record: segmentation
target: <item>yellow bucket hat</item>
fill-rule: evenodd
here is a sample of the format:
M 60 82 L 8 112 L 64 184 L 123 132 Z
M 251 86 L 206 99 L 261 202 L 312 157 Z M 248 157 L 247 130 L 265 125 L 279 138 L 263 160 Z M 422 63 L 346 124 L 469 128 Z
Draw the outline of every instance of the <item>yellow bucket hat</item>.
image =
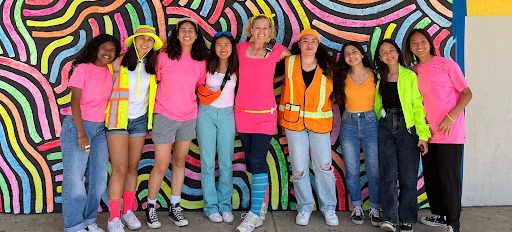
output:
M 153 50 L 157 51 L 163 46 L 163 42 L 162 41 L 156 34 L 156 29 L 153 27 L 145 25 L 141 25 L 139 26 L 138 26 L 134 34 L 125 40 L 125 44 L 129 47 L 131 47 L 133 43 L 135 37 L 142 35 L 150 36 L 150 37 L 154 39 L 154 41 Z
M 308 35 L 312 35 L 317 38 L 318 42 L 321 43 L 321 37 L 317 30 L 311 28 L 307 28 L 300 32 L 299 39 L 300 40 L 303 36 Z

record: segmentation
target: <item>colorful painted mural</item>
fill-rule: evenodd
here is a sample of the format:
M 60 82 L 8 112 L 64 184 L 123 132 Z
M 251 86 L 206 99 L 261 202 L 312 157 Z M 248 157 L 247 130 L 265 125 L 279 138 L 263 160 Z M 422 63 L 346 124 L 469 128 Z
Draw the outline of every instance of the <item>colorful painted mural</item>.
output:
M 273 13 L 277 31 L 277 42 L 288 45 L 297 40 L 299 32 L 305 28 L 315 28 L 321 33 L 323 42 L 337 55 L 344 42 L 350 40 L 362 42 L 372 55 L 378 41 L 384 38 L 393 38 L 402 45 L 407 32 L 414 28 L 426 28 L 433 36 L 437 54 L 454 57 L 455 51 L 455 39 L 452 32 L 452 0 L 319 0 L 315 1 L 307 0 L 253 0 L 243 1 L 221 0 L 204 1 L 196 0 L 130 0 L 103 1 L 33 0 L 0 0 L 2 15 L 0 29 L 0 212 L 19 214 L 61 212 L 62 158 L 59 139 L 61 128 L 62 113 L 70 110 L 70 92 L 67 88 L 71 61 L 88 39 L 100 33 L 112 34 L 123 40 L 133 33 L 134 29 L 142 23 L 155 26 L 163 39 L 180 17 L 191 17 L 197 20 L 207 40 L 217 31 L 231 31 L 237 40 L 242 41 L 248 39 L 242 30 L 253 13 Z M 269 202 L 272 210 L 295 209 L 295 201 L 286 140 L 281 132 L 272 139 L 267 159 L 270 169 L 270 185 Z M 200 153 L 195 140 L 187 157 L 185 185 L 183 189 L 182 207 L 196 209 L 203 207 L 200 179 Z M 233 160 L 234 186 L 233 202 L 236 209 L 246 209 L 249 205 L 249 187 L 241 144 L 238 139 L 235 143 L 235 156 Z M 344 166 L 342 156 L 338 151 L 339 112 L 336 112 L 337 121 L 331 136 L 337 188 L 339 210 L 349 210 L 349 197 L 344 185 Z M 153 146 L 149 135 L 139 168 L 137 199 L 141 210 L 147 194 L 147 182 L 153 163 Z M 172 172 L 169 168 L 157 200 L 161 207 L 167 208 L 171 191 L 170 184 Z M 418 201 L 421 208 L 428 205 L 420 174 L 418 180 Z M 363 178 L 363 196 L 367 208 L 369 203 L 366 179 Z M 360 174 L 365 175 L 363 161 Z M 275 85 L 277 95 L 280 85 Z M 106 205 L 102 203 L 102 210 L 106 210 Z

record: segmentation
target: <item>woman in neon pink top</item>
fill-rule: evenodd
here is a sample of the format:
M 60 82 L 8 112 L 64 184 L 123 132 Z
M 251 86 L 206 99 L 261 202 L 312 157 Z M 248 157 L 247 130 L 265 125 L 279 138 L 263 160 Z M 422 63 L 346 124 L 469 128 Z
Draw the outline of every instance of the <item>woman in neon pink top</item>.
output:
M 156 94 L 153 129 L 153 141 L 155 145 L 155 164 L 150 174 L 148 186 L 148 205 L 146 209 L 147 225 L 151 228 L 157 228 L 162 227 L 156 212 L 156 199 L 164 176 L 172 159 L 172 178 L 171 183 L 172 193 L 170 197 L 169 218 L 178 226 L 188 226 L 188 220 L 184 218 L 180 204 L 181 192 L 185 176 L 185 161 L 188 154 L 191 141 L 197 135 L 195 130 L 198 107 L 195 91 L 198 85 L 204 82 L 206 71 L 206 59 L 208 54 L 208 50 L 205 45 L 204 39 L 198 27 L 197 22 L 190 18 L 182 18 L 172 31 L 167 43 L 167 48 L 157 57 L 157 80 L 160 81 Z M 174 147 L 171 154 L 171 149 L 174 142 Z
M 247 161 L 247 170 L 252 173 L 251 180 L 251 209 L 241 224 L 237 227 L 238 231 L 246 232 L 251 231 L 262 225 L 266 208 L 263 202 L 268 184 L 268 167 L 266 161 L 266 157 L 272 136 L 276 132 L 278 111 L 274 95 L 273 80 L 276 64 L 285 57 L 290 55 L 290 51 L 285 47 L 276 43 L 270 51 L 266 49 L 269 45 L 266 39 L 274 37 L 275 29 L 271 17 L 263 15 L 251 17 L 245 30 L 251 40 L 237 45 L 240 65 L 239 70 L 239 86 L 235 101 L 235 116 L 236 128 L 239 134 Z
M 466 138 L 463 110 L 472 98 L 472 93 L 459 66 L 452 60 L 435 55 L 433 43 L 428 32 L 422 29 L 414 29 L 409 35 L 406 41 L 405 57 L 408 64 L 412 66 L 418 77 L 418 84 L 420 91 L 424 98 L 424 104 L 426 112 L 426 118 L 431 127 L 432 136 L 429 140 L 429 152 L 422 157 L 425 186 L 431 210 L 432 216 L 419 218 L 421 223 L 433 226 L 445 226 L 447 231 L 459 231 L 460 226 L 461 200 L 461 181 L 460 170 L 463 148 Z

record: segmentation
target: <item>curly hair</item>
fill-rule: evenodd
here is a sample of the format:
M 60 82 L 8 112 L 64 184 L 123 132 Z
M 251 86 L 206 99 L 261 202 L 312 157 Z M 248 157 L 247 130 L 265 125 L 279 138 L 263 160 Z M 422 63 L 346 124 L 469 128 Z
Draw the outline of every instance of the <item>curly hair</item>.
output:
M 385 39 L 380 41 L 379 42 L 376 47 L 374 58 L 374 65 L 376 69 L 377 72 L 383 80 L 387 81 L 388 76 L 389 72 L 389 68 L 387 64 L 386 64 L 379 58 L 380 56 L 380 47 L 385 43 L 391 44 L 395 49 L 398 54 L 398 63 L 403 66 L 406 67 L 402 53 L 400 49 L 394 40 L 390 39 Z
M 435 56 L 435 49 L 434 44 L 429 33 L 424 29 L 414 29 L 412 30 L 411 30 L 407 37 L 405 41 L 404 58 L 405 64 L 409 67 L 411 67 L 415 65 L 418 61 L 419 60 L 417 56 L 412 53 L 411 48 L 411 38 L 414 34 L 419 33 L 425 36 L 429 44 L 430 49 L 429 53 L 433 56 Z
M 201 61 L 207 59 L 209 51 L 206 46 L 204 38 L 201 32 L 198 27 L 197 23 L 189 19 L 182 19 L 175 27 L 171 32 L 171 35 L 168 37 L 167 44 L 165 51 L 168 55 L 170 59 L 175 60 L 179 60 L 182 54 L 182 50 L 180 42 L 178 38 L 179 30 L 183 24 L 188 23 L 192 24 L 197 35 L 197 39 L 193 42 L 192 48 L 191 55 L 194 60 Z
M 218 67 L 220 63 L 219 58 L 216 52 L 215 51 L 215 45 L 218 39 L 221 38 L 228 38 L 232 46 L 232 51 L 228 59 L 228 69 L 230 73 L 237 73 L 238 75 L 239 63 L 238 56 L 236 46 L 236 44 L 233 37 L 231 36 L 221 35 L 223 36 L 218 37 L 214 37 L 213 41 L 212 42 L 212 50 L 210 53 L 206 63 L 207 63 L 206 67 L 207 67 L 209 73 L 215 73 L 215 72 Z
M 276 34 L 276 29 L 272 19 L 267 16 L 263 15 L 256 15 L 258 16 L 254 16 L 249 19 L 247 24 L 245 28 L 244 27 L 244 31 L 249 38 L 252 37 L 251 30 L 252 29 L 254 25 L 256 20 L 263 19 L 265 19 L 269 21 L 269 28 L 271 31 L 269 35 L 269 39 L 274 39 Z
M 120 55 L 121 48 L 119 40 L 115 37 L 111 35 L 107 34 L 100 34 L 97 36 L 92 38 L 86 45 L 79 53 L 78 55 L 72 63 L 73 68 L 80 64 L 85 63 L 94 63 L 97 58 L 97 54 L 101 45 L 107 42 L 112 42 L 116 48 L 114 60 Z

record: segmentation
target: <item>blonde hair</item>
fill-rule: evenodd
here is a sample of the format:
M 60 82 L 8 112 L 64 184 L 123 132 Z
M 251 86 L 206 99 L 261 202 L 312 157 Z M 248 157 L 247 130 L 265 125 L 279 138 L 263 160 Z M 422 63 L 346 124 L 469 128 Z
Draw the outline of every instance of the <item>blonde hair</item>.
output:
M 269 39 L 274 39 L 276 34 L 276 32 L 274 24 L 272 18 L 271 18 L 268 16 L 262 14 L 251 17 L 248 21 L 248 23 L 246 26 L 244 30 L 248 37 L 252 37 L 251 30 L 252 29 L 254 25 L 256 20 L 263 19 L 265 19 L 269 21 L 269 27 L 271 31 L 269 35 Z

